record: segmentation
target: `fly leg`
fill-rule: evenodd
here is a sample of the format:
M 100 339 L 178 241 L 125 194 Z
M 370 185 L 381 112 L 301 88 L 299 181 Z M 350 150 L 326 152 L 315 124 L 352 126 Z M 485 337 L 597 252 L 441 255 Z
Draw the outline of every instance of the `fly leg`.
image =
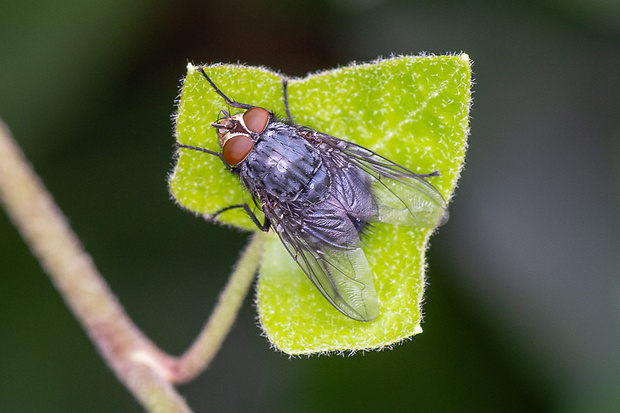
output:
M 272 224 L 266 216 L 264 223 L 260 223 L 260 222 L 248 204 L 244 203 L 245 204 L 239 204 L 226 207 L 218 211 L 209 217 L 210 219 L 214 220 L 217 216 L 226 211 L 232 209 L 238 208 L 242 208 L 247 213 L 249 217 L 253 222 L 260 230 L 264 232 L 268 232 Z
M 228 169 L 230 171 L 234 173 L 234 171 L 232 167 L 222 158 L 222 153 L 217 152 L 213 151 L 203 148 L 189 145 L 183 144 L 177 142 L 176 145 L 177 148 L 182 148 L 187 149 L 194 150 L 216 156 L 221 159 L 224 164 Z
M 210 154 L 221 158 L 221 154 L 217 152 L 213 151 L 203 148 L 189 145 L 183 144 L 177 142 L 176 145 L 177 148 L 182 148 L 194 150 Z
M 288 92 L 287 88 L 288 84 L 288 79 L 285 78 L 282 80 L 283 84 L 283 88 L 284 102 L 287 119 L 287 120 L 290 124 L 294 124 L 289 107 L 288 98 Z
M 422 174 L 415 174 L 420 178 L 426 178 L 433 177 L 437 177 L 441 175 L 439 171 L 437 170 L 430 173 Z
M 218 94 L 222 97 L 229 106 L 237 108 L 246 109 L 250 109 L 254 107 L 253 105 L 246 104 L 235 101 L 231 99 L 221 91 L 209 77 L 201 66 L 195 69 L 203 75 L 203 76 L 209 83 L 215 91 Z

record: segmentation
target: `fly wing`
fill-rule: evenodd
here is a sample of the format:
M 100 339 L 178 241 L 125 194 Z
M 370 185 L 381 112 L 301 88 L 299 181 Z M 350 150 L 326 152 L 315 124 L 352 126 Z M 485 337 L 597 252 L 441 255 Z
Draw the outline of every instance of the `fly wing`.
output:
M 304 211 L 304 217 L 297 216 L 294 220 L 280 219 L 269 208 L 265 208 L 265 213 L 272 223 L 274 229 L 290 254 L 317 288 L 334 307 L 348 317 L 360 321 L 372 321 L 379 315 L 379 306 L 372 275 L 367 259 L 362 249 L 358 233 L 351 221 L 345 215 L 341 216 L 337 210 Z
M 359 145 L 318 132 L 314 132 L 314 136 L 317 141 L 342 152 L 350 163 L 355 165 L 365 172 L 370 181 L 370 187 L 376 201 L 375 211 L 369 221 L 377 221 L 399 226 L 405 226 L 431 228 L 445 224 L 448 220 L 449 216 L 446 202 L 438 190 L 421 176 Z

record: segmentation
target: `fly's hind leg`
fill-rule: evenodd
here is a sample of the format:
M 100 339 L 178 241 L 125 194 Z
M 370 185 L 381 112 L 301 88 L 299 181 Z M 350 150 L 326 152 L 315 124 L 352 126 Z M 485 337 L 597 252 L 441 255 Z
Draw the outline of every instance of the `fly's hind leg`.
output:
M 260 230 L 264 232 L 268 232 L 271 227 L 271 223 L 266 216 L 264 223 L 261 223 L 256 216 L 247 203 L 239 204 L 226 207 L 218 211 L 209 217 L 212 221 L 213 220 L 222 213 L 231 209 L 242 208 L 247 213 L 249 217 L 253 222 Z
M 422 174 L 416 174 L 419 178 L 423 178 L 436 177 L 441 176 L 440 172 L 437 170 L 430 173 Z

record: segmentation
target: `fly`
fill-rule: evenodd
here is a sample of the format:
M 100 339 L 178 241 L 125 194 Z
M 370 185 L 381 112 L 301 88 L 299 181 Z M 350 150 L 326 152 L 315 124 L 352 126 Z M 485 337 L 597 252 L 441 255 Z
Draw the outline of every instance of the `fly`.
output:
M 183 144 L 176 147 L 199 151 L 219 157 L 233 174 L 238 175 L 265 216 L 264 222 L 260 222 L 248 204 L 233 205 L 218 211 L 212 218 L 229 209 L 242 208 L 261 231 L 274 230 L 289 253 L 320 292 L 338 311 L 355 320 L 372 321 L 380 315 L 379 302 L 368 262 L 362 247 L 362 238 L 373 223 L 379 222 L 398 226 L 432 228 L 444 224 L 448 219 L 447 204 L 437 189 L 424 179 L 440 175 L 438 171 L 425 174 L 417 174 L 361 146 L 297 124 L 293 120 L 288 106 L 287 81 L 283 80 L 284 103 L 287 117 L 281 120 L 269 109 L 233 101 L 219 89 L 201 67 L 199 71 L 228 106 L 244 111 L 233 115 L 223 109 L 217 122 L 212 124 L 218 135 L 221 152 Z

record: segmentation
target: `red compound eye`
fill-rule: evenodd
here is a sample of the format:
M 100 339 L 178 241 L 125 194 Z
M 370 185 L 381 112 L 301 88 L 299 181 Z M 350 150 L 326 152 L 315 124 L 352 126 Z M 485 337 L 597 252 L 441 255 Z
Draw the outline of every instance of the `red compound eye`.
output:
M 246 111 L 243 115 L 243 120 L 247 128 L 252 132 L 258 133 L 262 133 L 266 127 L 269 120 L 269 113 L 266 109 L 259 107 L 254 107 Z
M 253 142 L 251 138 L 247 135 L 238 135 L 227 140 L 223 148 L 223 153 L 222 155 L 225 162 L 232 166 L 239 164 L 249 153 L 253 147 Z

